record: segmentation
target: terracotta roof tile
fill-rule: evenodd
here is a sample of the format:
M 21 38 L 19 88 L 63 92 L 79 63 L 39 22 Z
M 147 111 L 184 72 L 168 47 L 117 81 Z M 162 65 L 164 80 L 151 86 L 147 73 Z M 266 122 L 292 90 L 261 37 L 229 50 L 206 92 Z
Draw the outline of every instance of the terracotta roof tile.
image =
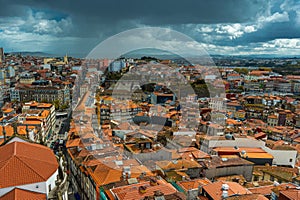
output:
M 247 194 L 245 195 L 239 195 L 227 198 L 225 199 L 228 200 L 267 200 L 269 199 L 264 196 L 260 194 Z
M 250 192 L 251 191 L 254 194 L 271 195 L 272 191 L 276 186 L 272 185 L 267 185 L 269 186 L 263 186 L 251 188 L 248 188 Z M 284 188 L 288 187 L 292 189 L 296 188 L 296 186 L 290 183 L 284 183 L 277 186 L 277 187 L 278 188 Z
M 66 144 L 67 149 L 68 148 L 73 147 L 83 146 L 82 141 L 81 143 L 81 138 L 76 138 L 72 140 L 68 140 Z
M 198 189 L 200 185 L 201 187 L 203 186 L 211 183 L 211 181 L 205 178 L 206 179 L 196 179 L 188 181 L 181 181 L 177 183 L 177 184 L 187 192 L 189 190 L 194 189 Z
M 280 191 L 280 195 L 278 196 L 281 196 L 279 197 L 284 196 L 281 198 L 286 199 L 283 197 L 287 197 L 285 198 L 291 200 L 296 200 L 300 199 L 300 190 L 295 189 L 291 189 L 291 190 Z
M 4 145 L 0 149 L 0 188 L 4 188 L 14 186 L 46 181 L 58 168 L 58 164 L 56 159 L 51 149 L 41 145 L 23 142 L 15 142 Z
M 203 186 L 203 188 L 212 199 L 217 200 L 221 200 L 222 198 L 222 184 L 227 184 L 229 187 L 228 191 L 228 195 L 229 197 L 237 194 L 243 195 L 244 194 L 251 194 L 251 192 L 250 191 L 239 184 L 235 182 L 231 182 L 222 181 L 218 182 L 214 182 L 214 183 Z
M 155 191 L 159 191 L 165 195 L 169 195 L 172 194 L 177 193 L 177 190 L 169 183 L 168 183 L 161 181 L 157 181 L 157 185 L 150 186 L 150 182 L 144 182 L 127 186 L 125 186 L 117 188 L 112 189 L 112 192 L 116 195 L 118 199 L 123 200 L 137 200 L 142 199 L 146 196 L 153 196 Z M 144 186 L 146 188 L 145 191 L 146 192 L 140 192 L 139 189 L 140 186 Z
M 201 165 L 197 162 L 193 160 L 184 160 L 170 161 L 167 160 L 163 161 L 157 161 L 156 164 L 158 166 L 162 169 L 164 170 L 175 169 L 192 168 L 201 168 Z
M 122 170 L 124 170 L 120 167 L 117 169 L 111 168 L 111 167 L 104 164 L 99 164 L 95 169 L 93 172 L 91 168 L 88 168 L 88 170 L 92 177 L 95 181 L 98 186 L 100 186 L 105 185 L 110 183 L 119 182 L 122 178 Z M 131 174 L 131 178 L 136 178 L 140 176 L 142 174 L 140 173 L 146 172 L 147 177 L 148 176 L 152 176 L 153 175 L 149 169 L 146 166 L 140 165 L 136 166 L 131 166 L 130 168 Z

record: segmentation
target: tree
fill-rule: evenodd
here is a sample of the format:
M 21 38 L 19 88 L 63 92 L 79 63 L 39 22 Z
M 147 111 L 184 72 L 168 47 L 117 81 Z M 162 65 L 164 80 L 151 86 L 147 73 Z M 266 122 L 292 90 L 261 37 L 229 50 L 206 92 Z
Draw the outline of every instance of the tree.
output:
M 54 105 L 56 110 L 58 110 L 60 106 L 60 101 L 57 99 L 53 101 L 53 105 Z
M 244 91 L 244 87 L 242 86 L 238 86 L 238 89 L 242 91 Z
M 68 108 L 69 107 L 68 104 L 64 104 L 60 106 L 60 109 L 64 110 Z
M 246 68 L 235 68 L 234 71 L 240 74 L 244 74 L 244 75 L 248 74 L 249 70 Z

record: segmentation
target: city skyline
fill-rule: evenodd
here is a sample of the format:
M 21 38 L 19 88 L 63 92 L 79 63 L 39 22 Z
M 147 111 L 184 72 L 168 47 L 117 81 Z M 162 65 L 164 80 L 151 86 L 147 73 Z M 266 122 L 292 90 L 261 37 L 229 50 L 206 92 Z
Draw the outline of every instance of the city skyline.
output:
M 20 1 L 8 2 L 1 2 L 0 37 L 0 46 L 3 46 L 6 52 L 18 52 L 22 51 L 37 52 L 43 52 L 53 54 L 67 54 L 73 56 L 84 57 L 97 45 L 104 40 L 118 33 L 132 28 L 151 27 L 160 27 L 178 31 L 190 37 L 199 43 L 209 54 L 218 55 L 253 55 L 300 56 L 300 34 L 298 30 L 300 23 L 300 3 L 295 0 L 274 0 L 261 2 L 257 1 L 221 1 L 215 0 L 210 2 L 202 1 L 192 1 L 188 2 L 172 1 L 156 2 L 158 1 L 144 2 L 134 1 L 128 2 L 112 1 L 108 2 L 98 1 L 89 1 L 84 4 L 75 2 L 71 3 L 67 1 L 51 4 L 47 2 L 33 1 L 26 3 Z M 144 36 L 152 38 L 150 34 Z

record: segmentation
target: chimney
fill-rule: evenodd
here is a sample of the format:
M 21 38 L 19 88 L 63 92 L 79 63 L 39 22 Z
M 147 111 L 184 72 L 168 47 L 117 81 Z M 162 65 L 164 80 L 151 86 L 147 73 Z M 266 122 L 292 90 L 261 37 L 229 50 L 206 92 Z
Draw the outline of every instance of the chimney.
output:
M 130 166 L 125 166 L 124 165 L 122 174 L 125 181 L 126 180 L 127 180 L 131 178 L 131 175 Z
M 139 188 L 139 192 L 143 194 L 147 192 L 146 191 L 147 187 L 145 186 L 140 186 Z
M 229 185 L 227 184 L 222 184 L 222 189 L 221 187 L 222 191 L 222 198 L 224 199 L 228 197 L 228 195 Z
M 222 193 L 222 198 L 224 198 L 224 199 L 228 197 L 228 191 L 224 190 Z
M 150 181 L 150 185 L 152 186 L 156 186 L 158 184 L 156 179 L 155 178 L 151 178 Z
M 146 176 L 146 172 L 142 172 L 139 177 L 141 179 L 142 179 Z
M 154 190 L 154 196 L 157 197 L 163 197 L 164 195 L 160 190 L 156 190 L 155 192 Z

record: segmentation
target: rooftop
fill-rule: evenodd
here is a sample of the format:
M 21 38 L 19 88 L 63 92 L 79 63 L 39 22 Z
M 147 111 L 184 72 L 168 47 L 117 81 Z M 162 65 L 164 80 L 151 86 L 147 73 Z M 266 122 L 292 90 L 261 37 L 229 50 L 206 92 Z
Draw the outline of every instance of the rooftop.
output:
M 185 190 L 186 193 L 189 190 L 194 189 L 198 189 L 200 185 L 201 187 L 203 186 L 211 183 L 211 181 L 205 178 L 206 179 L 195 179 L 188 181 L 183 181 L 177 182 L 178 185 Z
M 0 177 L 1 175 L 0 184 L 0 188 L 5 188 L 9 187 L 47 181 L 49 177 L 53 175 L 58 168 L 58 164 L 56 159 L 51 149 L 41 145 L 24 142 L 12 142 L 0 147 Z
M 232 166 L 249 165 L 253 165 L 253 163 L 251 162 L 238 157 L 234 158 L 227 158 L 225 159 L 217 156 L 213 156 L 210 160 L 206 160 L 204 161 L 204 165 L 208 168 L 216 168 L 230 166 L 228 167 Z
M 289 190 L 280 191 L 279 197 L 280 195 L 280 197 L 283 196 L 290 200 L 296 200 L 300 199 L 300 190 L 298 189 L 287 189 Z
M 16 188 L 12 190 L 4 195 L 0 197 L 0 200 L 46 200 L 46 194 L 39 193 L 26 190 Z
M 148 182 L 144 182 L 136 184 L 120 187 L 112 189 L 111 192 L 115 194 L 119 200 L 139 200 L 147 196 L 153 196 L 158 190 L 161 194 L 165 195 L 169 195 L 172 194 L 177 193 L 177 191 L 170 183 L 166 183 L 165 181 L 158 180 L 156 184 L 152 185 Z M 143 191 L 141 191 L 141 187 L 143 187 Z
M 164 170 L 179 169 L 195 168 L 199 168 L 202 166 L 197 162 L 193 160 L 181 160 L 171 161 L 165 160 L 163 161 L 157 161 L 156 164 L 158 166 L 162 169 Z
M 217 200 L 221 200 L 222 198 L 222 186 L 223 184 L 227 184 L 229 186 L 228 193 L 228 197 L 238 194 L 240 195 L 247 194 L 251 194 L 251 192 L 250 191 L 239 184 L 235 182 L 219 181 L 221 182 L 216 182 L 203 186 L 203 188 L 208 194 L 212 199 Z

